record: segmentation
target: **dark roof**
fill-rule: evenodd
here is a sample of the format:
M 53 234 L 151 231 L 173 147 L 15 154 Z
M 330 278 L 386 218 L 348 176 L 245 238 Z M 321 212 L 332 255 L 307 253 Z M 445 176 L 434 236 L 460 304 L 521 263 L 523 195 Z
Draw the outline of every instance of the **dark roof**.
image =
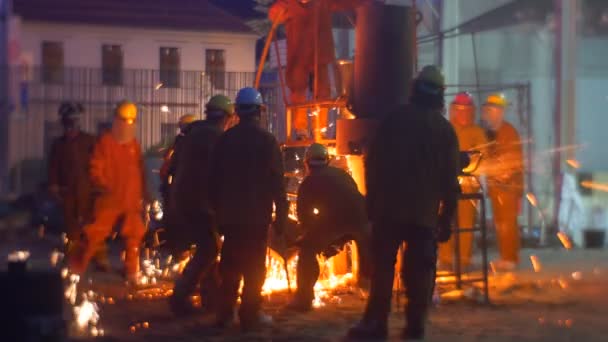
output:
M 213 5 L 207 0 L 14 0 L 13 10 L 25 20 L 52 22 L 146 28 L 169 29 L 193 31 L 207 31 L 241 33 L 253 33 L 250 27 L 245 24 L 241 19 Z
M 232 14 L 244 20 L 261 19 L 265 18 L 266 14 L 257 10 L 256 11 L 257 2 L 254 0 L 210 0 L 215 6 L 219 7 Z

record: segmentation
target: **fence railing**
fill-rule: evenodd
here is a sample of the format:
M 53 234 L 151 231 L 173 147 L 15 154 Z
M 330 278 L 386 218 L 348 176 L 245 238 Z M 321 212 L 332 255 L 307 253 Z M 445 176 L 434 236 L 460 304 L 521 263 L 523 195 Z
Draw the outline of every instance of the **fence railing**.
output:
M 79 102 L 86 108 L 81 123 L 84 130 L 96 134 L 111 120 L 112 111 L 117 102 L 128 99 L 138 104 L 138 136 L 143 150 L 148 150 L 173 138 L 177 131 L 177 122 L 180 116 L 189 113 L 202 117 L 205 103 L 212 95 L 223 94 L 233 98 L 241 87 L 252 86 L 255 76 L 253 72 L 223 72 L 207 73 L 200 71 L 173 71 L 169 78 L 166 71 L 137 69 L 124 69 L 118 76 L 115 72 L 110 75 L 99 68 L 65 68 L 52 74 L 40 67 L 26 69 L 20 68 L 9 69 L 9 104 L 11 111 L 9 133 L 9 170 L 13 192 L 32 191 L 45 177 L 46 156 L 52 140 L 61 134 L 57 109 L 61 102 L 66 100 Z M 275 82 L 260 85 L 269 110 L 263 121 L 271 131 L 277 108 Z

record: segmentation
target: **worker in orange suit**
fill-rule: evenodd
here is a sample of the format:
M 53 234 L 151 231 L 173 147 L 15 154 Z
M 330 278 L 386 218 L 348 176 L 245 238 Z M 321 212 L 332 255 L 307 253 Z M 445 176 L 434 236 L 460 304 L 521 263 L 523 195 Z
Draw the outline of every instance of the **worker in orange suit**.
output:
M 487 144 L 487 139 L 484 130 L 479 125 L 475 124 L 475 112 L 476 108 L 472 95 L 466 92 L 463 92 L 456 95 L 450 106 L 450 121 L 456 133 L 461 151 L 484 151 Z M 453 235 L 451 239 L 446 243 L 439 245 L 439 261 L 441 266 L 451 269 L 454 264 L 454 257 L 455 239 L 459 237 L 459 251 L 461 263 L 461 267 L 465 268 L 469 265 L 472 254 L 473 240 L 474 235 L 470 232 L 457 235 Z M 474 227 L 475 221 L 477 214 L 475 203 L 470 201 L 459 201 L 457 210 L 458 226 L 460 228 L 469 229 Z M 469 177 L 463 177 L 460 182 L 462 193 L 475 193 L 479 191 L 479 183 Z
M 85 242 L 82 252 L 76 257 L 71 260 L 72 271 L 78 274 L 84 273 L 91 258 L 113 232 L 113 227 L 122 222 L 120 233 L 125 242 L 125 269 L 127 278 L 131 283 L 135 281 L 139 266 L 139 248 L 145 233 L 145 227 L 142 215 L 145 190 L 145 181 L 141 150 L 135 135 L 137 108 L 132 102 L 124 101 L 117 106 L 111 130 L 100 137 L 95 147 L 91 161 L 91 179 L 98 193 L 94 206 L 93 222 L 84 227 Z
M 484 168 L 488 181 L 488 190 L 492 205 L 495 226 L 497 235 L 500 258 L 495 264 L 496 268 L 507 271 L 515 269 L 519 261 L 520 239 L 520 233 L 517 219 L 519 214 L 524 185 L 523 166 L 524 168 L 522 146 L 520 136 L 514 127 L 504 120 L 505 110 L 508 102 L 502 94 L 493 94 L 488 97 L 483 107 L 483 117 L 486 127 L 486 134 L 490 143 L 488 150 L 488 159 Z
M 332 12 L 350 9 L 355 7 L 359 0 L 278 0 L 269 8 L 269 20 L 285 24 L 287 39 L 287 54 L 286 77 L 287 85 L 290 91 L 290 104 L 302 104 L 307 102 L 307 91 L 310 87 L 310 80 L 313 75 L 317 78 L 317 98 L 312 100 L 322 101 L 330 99 L 331 93 L 329 73 L 330 67 L 335 61 L 334 43 L 332 32 Z M 310 135 L 308 124 L 307 109 L 297 109 L 293 115 L 293 127 L 297 140 L 310 140 Z M 328 109 L 321 109 L 313 116 L 315 140 L 321 138 L 323 128 L 328 125 Z M 315 72 L 315 52 L 317 60 L 317 69 Z M 314 86 L 310 89 L 314 92 Z

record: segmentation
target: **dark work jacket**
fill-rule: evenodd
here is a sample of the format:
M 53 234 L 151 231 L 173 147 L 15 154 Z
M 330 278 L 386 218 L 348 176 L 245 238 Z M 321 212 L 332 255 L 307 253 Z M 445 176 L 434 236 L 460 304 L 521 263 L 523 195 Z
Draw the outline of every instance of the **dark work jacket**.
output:
M 308 229 L 326 229 L 331 230 L 335 229 L 350 230 L 364 226 L 367 222 L 367 217 L 365 211 L 365 201 L 352 177 L 342 169 L 328 166 L 311 167 L 310 173 L 303 181 L 298 190 L 297 209 L 299 221 Z
M 55 186 L 59 187 L 61 196 L 64 200 L 68 199 L 76 201 L 77 208 L 77 212 L 84 216 L 92 206 L 92 185 L 89 173 L 91 156 L 97 139 L 94 136 L 84 132 L 80 132 L 76 137 L 69 138 L 64 135 L 56 139 L 53 143 L 50 152 L 48 170 L 48 180 L 49 186 Z
M 375 222 L 389 222 L 435 228 L 438 224 L 440 205 L 442 205 L 445 218 L 454 215 L 459 189 L 458 181 L 459 167 L 459 145 L 453 128 L 440 112 L 413 105 L 405 105 L 390 114 L 380 125 L 377 131 L 366 161 L 367 206 L 370 219 Z
M 272 222 L 273 202 L 276 206 L 277 219 L 283 222 L 287 221 L 287 204 L 282 157 L 279 146 L 274 136 L 261 128 L 257 120 L 242 120 L 239 124 L 222 135 L 217 143 L 213 156 L 213 167 L 210 179 L 211 201 L 216 213 L 216 220 L 220 226 L 234 225 L 266 227 Z M 262 232 L 249 232 L 255 234 L 267 232 Z
M 173 163 L 176 167 L 170 189 L 169 204 L 169 209 L 172 215 L 176 214 L 182 216 L 195 217 L 199 215 L 211 216 L 211 210 L 209 202 L 209 179 L 213 149 L 222 132 L 219 127 L 207 121 L 196 121 L 188 126 L 187 133 L 180 137 L 179 149 L 173 156 Z

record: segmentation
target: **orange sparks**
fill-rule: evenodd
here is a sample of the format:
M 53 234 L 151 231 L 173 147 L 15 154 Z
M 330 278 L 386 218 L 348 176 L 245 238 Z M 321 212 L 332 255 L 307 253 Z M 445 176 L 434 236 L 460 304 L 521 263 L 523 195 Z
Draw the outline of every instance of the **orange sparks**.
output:
M 590 189 L 597 190 L 605 192 L 608 192 L 608 184 L 598 183 L 590 181 L 583 181 L 580 183 L 582 187 Z
M 566 161 L 568 165 L 575 169 L 579 169 L 581 167 L 580 163 L 576 160 L 572 159 L 569 159 Z
M 542 270 L 542 266 L 539 259 L 536 255 L 531 255 L 530 258 L 534 271 L 538 273 L 539 272 Z
M 566 234 L 562 232 L 558 232 L 557 235 L 557 236 L 564 247 L 565 248 L 568 250 L 572 249 L 572 243 L 570 239 Z
M 538 202 L 536 196 L 532 193 L 528 193 L 527 192 L 526 197 L 532 206 L 536 207 L 538 206 Z

